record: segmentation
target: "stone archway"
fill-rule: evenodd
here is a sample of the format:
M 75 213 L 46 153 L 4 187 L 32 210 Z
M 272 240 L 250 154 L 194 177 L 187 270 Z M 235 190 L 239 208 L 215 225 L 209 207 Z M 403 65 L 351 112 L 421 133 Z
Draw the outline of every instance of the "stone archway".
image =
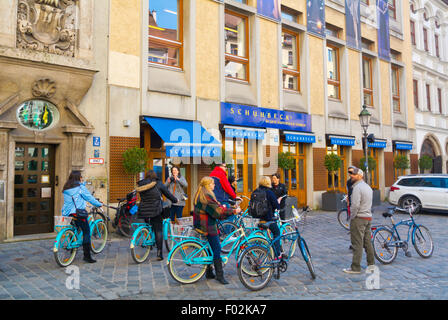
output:
M 433 166 L 431 170 L 431 173 L 442 173 L 443 164 L 442 163 L 442 154 L 440 146 L 437 141 L 435 137 L 434 137 L 430 135 L 426 136 L 422 144 L 420 153 L 420 157 L 426 155 L 432 158 L 433 160 Z

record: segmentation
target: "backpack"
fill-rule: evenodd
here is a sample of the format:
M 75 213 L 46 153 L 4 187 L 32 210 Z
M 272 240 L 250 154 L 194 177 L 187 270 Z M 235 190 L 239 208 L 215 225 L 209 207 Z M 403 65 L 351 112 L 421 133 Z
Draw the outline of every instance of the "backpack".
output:
M 271 210 L 271 206 L 267 197 L 267 195 L 266 191 L 262 190 L 263 189 L 258 188 L 251 194 L 249 211 L 249 215 L 253 217 L 254 218 L 262 219 L 268 216 Z

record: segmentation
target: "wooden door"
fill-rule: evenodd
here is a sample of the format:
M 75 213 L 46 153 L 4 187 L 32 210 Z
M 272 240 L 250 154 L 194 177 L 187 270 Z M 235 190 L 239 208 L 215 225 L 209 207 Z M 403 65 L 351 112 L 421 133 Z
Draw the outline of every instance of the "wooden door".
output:
M 15 150 L 14 194 L 14 235 L 21 235 L 52 232 L 54 221 L 54 164 L 54 146 L 43 144 L 17 144 Z
M 307 183 L 306 174 L 306 148 L 305 144 L 296 142 L 283 142 L 281 148 L 281 152 L 290 152 L 295 162 L 295 168 L 288 170 L 284 169 L 280 171 L 282 181 L 288 189 L 288 195 L 297 198 L 298 206 L 305 206 L 307 203 L 307 196 L 306 187 Z

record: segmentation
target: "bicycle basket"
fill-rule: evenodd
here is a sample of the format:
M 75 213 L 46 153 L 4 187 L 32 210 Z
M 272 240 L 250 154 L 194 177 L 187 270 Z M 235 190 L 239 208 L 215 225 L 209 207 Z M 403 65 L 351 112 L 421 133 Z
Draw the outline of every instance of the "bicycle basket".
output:
M 260 223 L 260 219 L 249 217 L 245 217 L 244 216 L 243 221 L 245 228 L 257 228 L 258 224 Z
M 193 225 L 193 217 L 185 217 L 183 218 L 177 218 L 176 220 L 178 225 L 186 226 L 191 225 L 189 226 Z
M 173 224 L 172 227 L 172 234 L 176 236 L 182 236 L 187 237 L 191 235 L 193 230 L 193 227 L 190 225 L 185 225 Z
M 54 229 L 56 232 L 60 232 L 61 230 L 70 226 L 72 219 L 72 217 L 62 216 L 54 216 Z

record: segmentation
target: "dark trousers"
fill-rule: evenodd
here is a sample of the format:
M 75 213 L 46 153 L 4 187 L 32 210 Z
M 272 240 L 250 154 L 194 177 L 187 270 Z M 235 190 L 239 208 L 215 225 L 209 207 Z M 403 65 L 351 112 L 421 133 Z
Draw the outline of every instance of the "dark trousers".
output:
M 180 206 L 172 205 L 170 209 L 170 217 L 171 221 L 174 221 L 176 217 L 177 218 L 182 218 L 182 214 L 184 206 Z
M 207 235 L 207 239 L 208 239 L 210 245 L 213 252 L 213 260 L 216 260 L 221 259 L 221 247 L 220 240 L 218 235 L 214 236 Z
M 159 216 L 149 218 L 145 218 L 145 222 L 150 224 L 155 234 L 156 245 L 157 249 L 162 250 L 163 250 L 163 220 L 162 215 L 157 215 Z
M 269 228 L 273 235 L 273 239 L 274 239 L 280 236 L 280 230 L 277 224 L 278 223 L 271 223 L 269 226 Z M 280 243 L 280 239 L 279 239 L 273 243 L 274 252 L 276 255 L 278 257 L 282 251 Z
M 90 228 L 87 219 L 83 219 L 77 218 L 75 221 L 76 226 L 82 230 L 83 236 L 83 244 L 90 244 L 91 239 L 90 234 Z

